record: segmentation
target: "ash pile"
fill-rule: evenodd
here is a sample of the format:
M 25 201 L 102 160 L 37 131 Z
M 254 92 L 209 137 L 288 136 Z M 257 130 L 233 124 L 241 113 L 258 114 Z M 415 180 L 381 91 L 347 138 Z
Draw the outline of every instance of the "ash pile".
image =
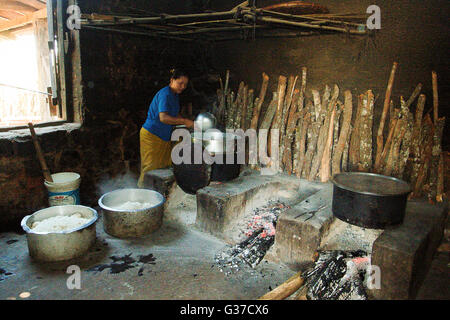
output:
M 276 222 L 280 214 L 290 207 L 281 202 L 277 201 L 271 201 L 266 205 L 254 210 L 252 216 L 242 228 L 241 232 L 244 240 L 233 246 L 228 246 L 222 251 L 215 255 L 215 261 L 218 268 L 227 275 L 234 273 L 240 270 L 244 267 L 248 267 L 255 268 L 263 258 L 274 242 Z
M 365 286 L 370 280 L 370 269 L 371 271 L 370 256 L 363 250 L 351 251 L 329 250 L 331 251 L 319 251 L 317 260 L 312 268 L 304 273 L 305 285 L 308 287 L 306 297 L 310 300 L 367 300 L 368 298 L 366 293 Z

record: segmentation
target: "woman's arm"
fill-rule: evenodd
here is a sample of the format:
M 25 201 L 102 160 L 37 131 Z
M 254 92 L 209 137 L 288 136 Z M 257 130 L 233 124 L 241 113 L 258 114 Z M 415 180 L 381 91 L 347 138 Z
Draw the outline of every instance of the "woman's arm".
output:
M 159 115 L 160 121 L 165 124 L 172 125 L 186 125 L 186 127 L 190 128 L 194 126 L 194 125 L 193 121 L 189 119 L 183 118 L 180 116 L 174 117 L 170 116 L 168 112 L 160 112 Z

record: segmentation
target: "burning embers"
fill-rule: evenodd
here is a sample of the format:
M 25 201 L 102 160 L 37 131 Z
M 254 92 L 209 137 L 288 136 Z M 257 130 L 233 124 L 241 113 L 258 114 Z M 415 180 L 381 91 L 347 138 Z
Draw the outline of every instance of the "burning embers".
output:
M 370 255 L 361 250 L 351 251 L 332 250 L 330 251 L 319 251 L 317 260 L 312 268 L 305 272 L 304 276 L 308 288 L 307 295 L 308 299 L 317 300 L 367 300 L 367 295 L 365 289 L 365 285 L 370 288 L 371 274 Z
M 217 264 L 221 271 L 226 273 L 227 275 L 240 270 L 243 265 L 247 265 L 254 269 L 264 257 L 269 248 L 272 246 L 275 236 L 275 226 L 279 215 L 289 207 L 280 202 L 270 202 L 265 206 L 254 210 L 254 214 L 244 227 L 242 233 L 245 238 L 239 243 L 233 246 L 229 246 L 224 250 L 216 255 L 215 259 Z

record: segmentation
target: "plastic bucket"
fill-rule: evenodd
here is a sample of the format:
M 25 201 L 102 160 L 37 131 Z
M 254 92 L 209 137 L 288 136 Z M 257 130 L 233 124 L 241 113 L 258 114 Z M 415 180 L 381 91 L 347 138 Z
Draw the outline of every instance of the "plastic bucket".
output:
M 53 182 L 46 181 L 45 179 L 44 184 L 48 190 L 49 200 L 49 206 L 74 205 L 80 205 L 79 187 L 81 182 L 81 177 L 78 173 L 70 172 L 63 172 L 61 173 L 56 173 L 51 175 Z

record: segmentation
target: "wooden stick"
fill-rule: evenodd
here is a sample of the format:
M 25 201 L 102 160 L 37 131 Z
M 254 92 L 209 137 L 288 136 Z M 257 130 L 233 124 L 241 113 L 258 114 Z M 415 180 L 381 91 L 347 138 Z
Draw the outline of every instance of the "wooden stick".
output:
M 421 165 L 417 177 L 415 184 L 413 186 L 413 192 L 410 196 L 410 198 L 419 197 L 422 195 L 422 187 L 428 176 L 429 166 L 431 160 L 432 154 L 432 150 L 434 131 L 434 127 L 430 116 L 427 114 L 424 119 L 424 122 L 422 130 L 423 132 L 423 139 L 421 155 Z
M 401 142 L 401 140 L 406 131 L 406 120 L 402 119 L 400 119 L 397 123 L 397 127 L 395 132 L 394 135 L 392 145 L 389 154 L 385 169 L 384 170 L 384 175 L 390 176 L 398 159 L 399 150 Z
M 264 129 L 266 130 L 270 129 L 272 123 L 275 115 L 278 102 L 278 92 L 273 92 L 273 97 L 265 113 L 259 129 Z
M 297 177 L 301 177 L 302 172 L 305 160 L 305 156 L 306 140 L 307 134 L 311 121 L 310 114 L 306 112 L 302 122 L 301 130 L 297 129 L 299 133 L 296 138 L 298 142 L 298 147 L 296 147 L 296 151 L 298 148 L 298 160 L 296 164 L 295 163 L 296 173 Z
M 432 71 L 432 79 L 433 99 L 433 116 L 434 124 L 436 125 L 438 121 L 438 90 L 437 77 L 437 73 L 434 71 Z
M 444 198 L 444 173 L 445 169 L 444 160 L 444 154 L 441 152 L 439 163 L 438 175 L 437 186 L 437 190 L 436 201 L 439 202 L 443 202 Z
M 406 106 L 406 104 L 401 96 L 401 101 L 402 115 L 406 121 L 406 130 L 403 138 L 401 144 L 399 161 L 397 162 L 398 170 L 394 171 L 394 176 L 403 180 L 403 176 L 407 161 L 408 161 L 411 149 L 411 144 L 412 132 L 414 124 L 414 118 L 412 114 Z
M 411 143 L 411 157 L 409 161 L 408 165 L 410 172 L 410 177 L 409 182 L 414 186 L 417 178 L 418 172 L 420 168 L 421 152 L 422 130 L 422 122 L 424 106 L 425 106 L 426 97 L 423 93 L 419 97 L 416 109 L 414 125 L 412 134 Z
M 409 108 L 414 101 L 419 95 L 422 88 L 422 84 L 420 82 L 416 87 L 412 94 L 408 100 L 405 105 L 406 108 Z
M 266 94 L 269 81 L 269 78 L 267 74 L 263 73 L 262 74 L 262 83 L 259 96 L 258 99 L 259 99 L 257 103 L 255 103 L 255 107 L 253 113 L 250 128 L 256 130 L 258 126 L 258 123 L 262 105 L 264 102 Z
M 243 90 L 243 94 L 241 106 L 242 112 L 241 110 L 241 115 L 240 124 L 239 128 L 243 129 L 245 132 L 245 126 L 247 115 L 247 108 L 248 98 L 248 94 L 249 88 L 248 90 L 248 85 L 245 85 Z
M 252 113 L 254 108 L 254 102 L 257 100 L 254 100 L 254 91 L 253 89 L 249 89 L 248 93 L 248 97 L 246 117 L 244 124 L 244 131 L 250 128 L 251 121 L 252 117 Z
M 362 106 L 360 124 L 360 134 L 359 132 L 360 140 L 360 148 L 359 167 L 359 171 L 368 172 L 372 167 L 372 133 L 373 115 L 374 97 L 371 90 L 368 90 L 364 96 Z
M 301 172 L 297 172 L 298 168 L 301 167 L 299 164 L 301 136 L 301 131 L 303 127 L 303 123 L 304 119 L 300 117 L 298 125 L 296 129 L 294 149 L 293 164 L 293 171 L 297 176 L 301 176 Z M 307 68 L 302 66 L 302 73 L 301 82 L 300 93 L 297 106 L 297 111 L 299 112 L 303 111 L 304 107 L 304 101 L 305 97 L 304 97 L 306 89 L 306 84 Z M 307 113 L 306 111 L 305 109 L 305 113 Z
M 50 171 L 48 168 L 39 143 L 35 132 L 33 124 L 30 122 L 28 124 L 31 134 L 32 138 L 36 151 L 37 156 L 41 166 L 45 180 L 49 182 L 53 182 Z
M 377 150 L 376 154 L 375 167 L 380 167 L 381 156 L 383 149 L 383 143 L 384 145 L 383 137 L 383 133 L 386 117 L 389 107 L 390 99 L 391 95 L 396 72 L 398 64 L 397 62 L 394 62 L 393 65 L 388 83 L 386 91 L 383 109 L 379 126 L 377 134 Z
M 336 113 L 336 103 L 332 107 L 332 111 L 328 126 L 328 131 L 326 145 L 325 143 L 323 154 L 321 161 L 321 165 L 319 174 L 320 176 L 321 182 L 326 182 L 330 179 L 331 157 L 331 151 L 333 139 L 334 126 Z
M 344 149 L 349 139 L 351 126 L 352 110 L 353 109 L 352 102 L 352 95 L 350 89 L 344 92 L 345 98 L 343 116 L 343 124 L 339 138 L 338 142 L 333 153 L 332 169 L 332 173 L 335 174 L 339 173 L 341 170 L 341 160 Z
M 359 135 L 360 131 L 360 122 L 362 105 L 363 95 L 361 94 L 358 99 L 357 109 L 356 114 L 353 125 L 353 129 L 351 134 L 351 138 L 349 146 L 348 158 L 349 164 L 349 171 L 357 171 L 359 162 L 360 154 L 360 139 Z
M 301 275 L 301 272 L 299 272 L 293 276 L 276 288 L 262 296 L 257 300 L 282 300 L 288 297 L 298 290 L 303 284 L 304 280 Z
M 307 136 L 307 149 L 305 155 L 304 161 L 302 167 L 302 171 L 301 178 L 308 178 L 311 168 L 311 163 L 317 143 L 319 131 L 320 131 L 321 124 L 315 120 L 314 106 L 310 100 L 307 101 L 307 107 L 310 113 L 311 123 L 308 129 Z
M 430 189 L 429 198 L 435 200 L 437 195 L 437 185 L 439 173 L 439 163 L 442 151 L 441 143 L 442 141 L 442 136 L 445 123 L 445 117 L 441 117 L 443 118 L 439 118 L 435 124 L 433 139 L 432 156 L 431 160 L 430 183 Z
M 330 123 L 330 119 L 335 111 L 335 107 L 339 94 L 339 88 L 335 84 L 333 92 L 333 97 L 327 105 L 322 106 L 323 113 L 320 114 L 326 113 L 325 121 L 320 130 L 318 139 L 317 144 L 317 152 L 312 161 L 311 170 L 309 175 L 308 180 L 313 181 L 318 173 L 320 167 L 322 163 L 322 159 L 327 142 L 329 127 L 333 127 L 334 123 Z M 328 106 L 328 108 L 325 107 Z

